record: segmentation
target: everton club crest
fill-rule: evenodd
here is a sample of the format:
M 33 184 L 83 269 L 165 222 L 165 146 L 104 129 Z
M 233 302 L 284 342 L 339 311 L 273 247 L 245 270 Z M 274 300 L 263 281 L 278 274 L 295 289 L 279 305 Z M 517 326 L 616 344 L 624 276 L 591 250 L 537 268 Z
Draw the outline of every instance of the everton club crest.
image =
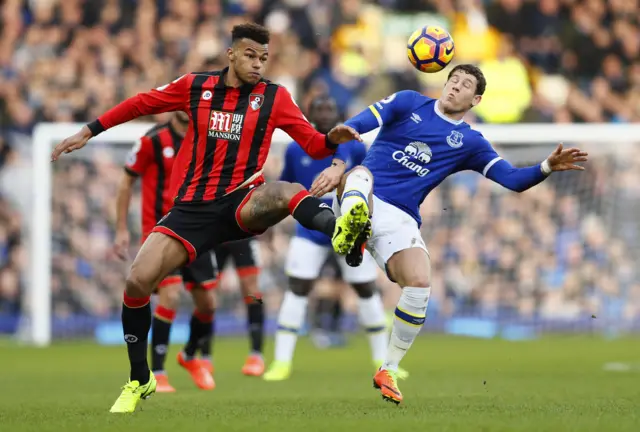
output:
M 255 111 L 259 109 L 262 105 L 264 100 L 264 95 L 260 94 L 251 94 L 249 97 L 249 104 L 251 108 Z

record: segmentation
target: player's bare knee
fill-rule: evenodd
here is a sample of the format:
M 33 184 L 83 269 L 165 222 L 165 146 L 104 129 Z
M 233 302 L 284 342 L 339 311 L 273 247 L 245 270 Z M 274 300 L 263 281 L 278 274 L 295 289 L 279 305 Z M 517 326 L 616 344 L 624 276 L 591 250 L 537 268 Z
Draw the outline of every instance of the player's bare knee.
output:
M 153 291 L 154 287 L 153 281 L 149 281 L 147 278 L 143 278 L 140 274 L 132 269 L 126 279 L 125 284 L 125 291 L 128 296 L 134 298 L 138 298 L 150 296 Z
M 428 275 L 425 273 L 417 272 L 413 273 L 413 272 L 406 275 L 400 280 L 397 282 L 403 287 L 426 288 L 430 287 L 430 281 Z
M 371 298 L 376 291 L 376 286 L 374 282 L 367 282 L 365 283 L 356 283 L 352 284 L 353 287 L 357 294 L 359 298 L 364 299 Z
M 282 182 L 282 186 L 279 190 L 280 193 L 278 198 L 284 201 L 286 206 L 294 196 L 299 193 L 306 190 L 302 184 L 298 183 L 294 183 Z
M 200 313 L 207 314 L 213 314 L 217 306 L 216 298 L 215 294 L 212 290 L 208 290 L 203 287 L 199 286 L 195 286 L 191 292 L 196 310 Z
M 258 281 L 257 276 L 248 276 L 241 278 L 240 284 L 240 288 L 243 296 L 253 296 L 260 293 L 258 285 Z
M 159 304 L 164 307 L 170 309 L 177 309 L 179 302 L 179 293 L 180 287 L 177 285 L 170 285 L 165 287 L 159 288 Z
M 309 280 L 305 280 L 291 277 L 289 279 L 289 288 L 292 293 L 298 296 L 304 297 L 308 296 L 312 289 L 313 285 L 313 281 Z

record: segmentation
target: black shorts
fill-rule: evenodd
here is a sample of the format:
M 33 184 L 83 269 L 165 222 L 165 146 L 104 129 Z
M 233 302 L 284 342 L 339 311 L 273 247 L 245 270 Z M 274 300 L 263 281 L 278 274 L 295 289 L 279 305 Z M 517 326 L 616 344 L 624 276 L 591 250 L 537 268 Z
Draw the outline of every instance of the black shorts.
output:
M 169 285 L 179 283 L 183 283 L 186 289 L 190 291 L 194 286 L 198 285 L 207 290 L 215 288 L 217 280 L 217 271 L 214 262 L 214 258 L 212 252 L 206 252 L 201 255 L 193 262 L 185 266 L 175 270 L 160 283 L 159 288 Z
M 197 257 L 224 243 L 249 238 L 262 233 L 252 232 L 243 227 L 239 219 L 240 211 L 256 188 L 243 188 L 216 200 L 204 203 L 182 203 L 174 205 L 171 209 L 158 223 L 152 231 L 161 233 L 179 240 L 187 250 L 189 257 L 189 263 L 193 262 Z
M 215 254 L 217 266 L 217 270 L 221 273 L 224 269 L 231 258 L 239 278 L 245 276 L 259 273 L 259 245 L 257 239 L 246 239 L 244 240 L 226 243 L 215 248 Z

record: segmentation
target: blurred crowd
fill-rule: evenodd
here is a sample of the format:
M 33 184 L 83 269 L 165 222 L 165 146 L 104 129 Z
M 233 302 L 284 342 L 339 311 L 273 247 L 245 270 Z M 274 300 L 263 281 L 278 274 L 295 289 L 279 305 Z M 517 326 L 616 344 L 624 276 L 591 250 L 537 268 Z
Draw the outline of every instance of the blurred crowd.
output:
M 334 95 L 344 116 L 350 116 L 370 103 L 403 88 L 437 97 L 447 73 L 418 74 L 406 60 L 406 36 L 415 28 L 432 22 L 450 29 L 456 44 L 456 62 L 479 63 L 489 81 L 484 101 L 467 120 L 496 123 L 533 122 L 636 122 L 640 120 L 640 5 L 638 0 L 24 0 L 4 0 L 0 7 L 0 314 L 19 310 L 25 283 L 24 216 L 29 213 L 28 179 L 31 144 L 30 135 L 38 122 L 87 122 L 126 97 L 165 83 L 186 72 L 223 67 L 231 26 L 251 20 L 265 24 L 273 33 L 267 77 L 286 86 L 303 107 L 319 92 Z M 637 317 L 640 293 L 633 265 L 637 258 L 637 227 L 624 218 L 638 195 L 640 160 L 611 158 L 596 159 L 588 174 L 589 182 L 564 175 L 522 195 L 505 194 L 473 176 L 459 176 L 428 198 L 424 206 L 424 234 L 434 259 L 434 310 L 445 315 L 466 311 L 572 317 L 606 310 Z M 79 312 L 108 317 L 119 308 L 124 266 L 105 258 L 113 236 L 113 198 L 123 156 L 115 147 L 97 145 L 57 167 L 54 179 L 54 313 L 64 316 Z M 267 259 L 262 285 L 276 296 L 283 284 L 282 263 L 291 229 L 290 222 L 277 229 L 272 252 L 263 254 Z M 236 282 L 229 271 L 223 287 L 232 300 Z M 275 151 L 270 160 L 270 175 L 277 176 L 280 155 Z M 390 290 L 390 284 L 381 276 L 381 286 Z M 137 215 L 131 214 L 132 226 L 137 226 Z

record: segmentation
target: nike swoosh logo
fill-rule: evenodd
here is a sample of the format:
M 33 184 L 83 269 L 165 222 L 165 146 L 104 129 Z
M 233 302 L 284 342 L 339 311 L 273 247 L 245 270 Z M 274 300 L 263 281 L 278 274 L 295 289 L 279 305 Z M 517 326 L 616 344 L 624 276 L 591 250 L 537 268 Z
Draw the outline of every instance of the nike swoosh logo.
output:
M 399 396 L 399 392 L 398 392 L 394 389 L 384 384 L 382 384 L 381 387 L 383 387 L 387 389 L 396 395 Z
M 334 234 L 333 239 L 334 239 L 341 234 L 342 230 L 342 228 L 340 227 L 338 227 L 338 231 Z
M 454 48 L 452 45 L 451 47 L 449 47 L 445 48 L 445 51 L 446 55 L 450 55 L 453 52 Z

